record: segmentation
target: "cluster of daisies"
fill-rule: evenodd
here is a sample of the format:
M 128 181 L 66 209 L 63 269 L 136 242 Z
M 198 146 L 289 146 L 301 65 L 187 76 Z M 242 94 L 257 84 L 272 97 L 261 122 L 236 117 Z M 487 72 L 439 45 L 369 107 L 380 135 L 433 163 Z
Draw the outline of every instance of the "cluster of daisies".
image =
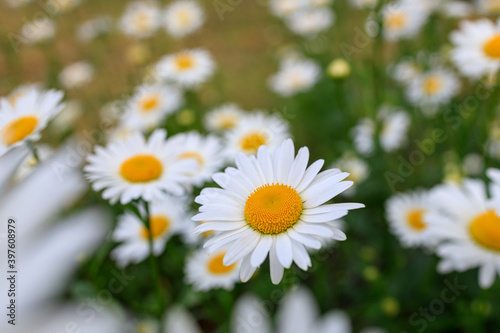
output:
M 483 288 L 489 288 L 500 274 L 500 170 L 496 169 L 488 169 L 487 173 L 490 179 L 489 184 L 479 179 L 468 178 L 458 183 L 447 183 L 436 186 L 429 190 L 419 190 L 396 194 L 388 200 L 386 210 L 391 229 L 405 247 L 424 247 L 436 253 L 441 259 L 438 266 L 438 272 L 445 273 L 456 271 L 460 272 L 476 268 L 479 268 L 479 285 Z

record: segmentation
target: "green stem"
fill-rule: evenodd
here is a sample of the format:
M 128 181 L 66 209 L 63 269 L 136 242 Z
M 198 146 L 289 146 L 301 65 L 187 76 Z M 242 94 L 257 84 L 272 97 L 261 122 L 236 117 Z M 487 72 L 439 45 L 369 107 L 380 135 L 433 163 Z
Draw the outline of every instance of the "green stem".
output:
M 28 140 L 26 143 L 28 147 L 31 152 L 37 163 L 39 163 L 41 162 L 36 148 L 33 142 Z

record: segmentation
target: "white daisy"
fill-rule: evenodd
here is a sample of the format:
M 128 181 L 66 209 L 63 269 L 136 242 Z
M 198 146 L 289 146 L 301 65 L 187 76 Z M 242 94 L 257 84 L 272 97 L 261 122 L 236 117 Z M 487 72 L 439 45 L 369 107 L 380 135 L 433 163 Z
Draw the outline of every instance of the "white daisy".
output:
M 80 4 L 81 0 L 48 0 L 46 4 L 46 8 L 50 10 L 53 13 L 58 13 L 58 14 L 66 12 L 74 8 L 78 5 Z
M 376 7 L 378 3 L 379 0 L 350 0 L 350 4 L 355 7 L 361 9 L 372 9 Z
M 480 174 L 484 171 L 484 157 L 480 154 L 474 153 L 470 153 L 465 156 L 463 160 L 462 167 L 463 170 L 466 175 L 475 176 L 479 175 Z
M 128 4 L 120 21 L 120 27 L 124 34 L 137 38 L 146 38 L 153 35 L 161 25 L 161 14 L 157 4 L 153 1 L 135 1 Z
M 127 104 L 125 111 L 123 123 L 143 131 L 150 130 L 160 125 L 168 115 L 173 113 L 181 107 L 184 101 L 182 93 L 179 88 L 165 84 L 158 84 L 154 85 L 142 85 L 136 88 L 136 91 Z
M 24 24 L 21 30 L 21 34 L 23 38 L 23 42 L 28 44 L 43 43 L 49 40 L 53 39 L 56 33 L 56 26 L 52 19 L 45 17 L 40 19 L 30 22 Z
M 192 33 L 199 29 L 204 24 L 204 15 L 203 10 L 197 2 L 189 0 L 181 0 L 172 3 L 166 7 L 163 18 L 164 20 L 164 26 L 167 32 L 174 37 L 179 38 L 183 37 Z
M 409 115 L 404 111 L 395 109 L 383 108 L 378 112 L 378 117 L 382 122 L 380 136 L 380 144 L 383 150 L 387 152 L 392 152 L 404 146 L 407 142 L 407 132 L 411 122 Z
M 301 9 L 307 6 L 307 0 L 270 0 L 270 10 L 274 15 L 282 18 L 292 14 Z
M 351 133 L 354 139 L 354 147 L 358 153 L 364 156 L 369 156 L 373 151 L 375 146 L 374 137 L 375 132 L 376 128 L 375 123 L 372 119 L 368 118 L 363 118 L 359 120 L 357 125 L 352 129 Z
M 382 12 L 383 30 L 385 38 L 390 41 L 395 41 L 401 39 L 409 39 L 415 37 L 426 22 L 428 18 L 429 14 L 428 10 L 420 2 L 416 2 L 412 0 L 399 0 L 383 7 Z
M 224 152 L 220 139 L 212 135 L 205 136 L 193 131 L 186 133 L 181 133 L 171 137 L 168 143 L 172 150 L 172 151 L 176 150 L 175 157 L 180 160 L 187 159 L 194 159 L 197 163 L 197 170 L 194 172 L 187 175 L 189 179 L 189 183 L 195 186 L 200 186 L 204 183 L 210 180 L 212 175 L 216 172 L 220 170 L 224 163 Z
M 287 17 L 286 22 L 289 29 L 296 34 L 305 37 L 311 37 L 316 35 L 321 32 L 326 30 L 331 27 L 334 22 L 335 18 L 333 11 L 329 8 L 307 8 L 309 9 L 300 10 Z
M 446 1 L 441 3 L 439 9 L 440 13 L 449 18 L 462 18 L 467 17 L 473 15 L 475 9 L 473 5 L 465 1 Z
M 301 60 L 295 59 L 285 59 L 280 65 L 279 72 L 269 78 L 269 82 L 270 88 L 276 93 L 282 96 L 286 97 L 294 95 L 300 92 L 308 91 L 313 85 L 317 83 L 320 77 L 321 69 L 314 61 L 305 59 Z
M 425 216 L 429 211 L 431 207 L 431 203 L 428 193 L 423 191 L 415 191 L 406 193 L 398 193 L 389 198 L 386 203 L 386 217 L 389 223 L 392 233 L 396 235 L 404 247 L 430 246 L 435 245 L 435 240 L 429 233 L 429 228 L 425 220 Z
M 141 198 L 146 201 L 160 200 L 163 196 L 165 191 L 179 196 L 185 192 L 181 184 L 188 181 L 188 174 L 196 171 L 197 164 L 195 160 L 191 159 L 177 160 L 168 147 L 166 139 L 166 131 L 159 129 L 153 132 L 147 141 L 141 134 L 135 134 L 125 140 L 113 142 L 106 147 L 97 147 L 94 154 L 87 157 L 89 164 L 84 168 L 87 178 L 92 182 L 92 186 L 95 191 L 103 190 L 102 197 L 109 200 L 114 204 L 119 200 L 122 204 L 126 204 L 132 200 Z
M 113 240 L 122 243 L 112 251 L 111 255 L 120 267 L 124 267 L 131 263 L 138 263 L 149 257 L 149 239 L 150 229 L 153 242 L 153 253 L 156 257 L 162 253 L 169 238 L 174 235 L 180 233 L 186 224 L 187 217 L 187 213 L 185 208 L 187 205 L 185 201 L 181 199 L 169 196 L 165 196 L 154 201 L 150 204 L 149 220 L 150 226 L 148 231 L 141 219 L 137 216 L 129 212 L 119 217 L 117 226 L 112 235 Z M 143 206 L 141 209 L 141 215 L 146 219 L 146 213 Z
M 248 281 L 269 254 L 272 283 L 277 284 L 282 280 L 284 268 L 290 268 L 293 261 L 303 270 L 307 270 L 312 264 L 305 246 L 317 249 L 321 247 L 321 239 L 329 238 L 339 240 L 345 240 L 345 234 L 327 223 L 345 216 L 349 210 L 365 207 L 361 204 L 351 203 L 323 205 L 328 201 L 351 186 L 353 182 L 343 181 L 349 174 L 336 169 L 329 170 L 319 173 L 324 161 L 318 160 L 307 168 L 309 152 L 306 147 L 300 149 L 296 158 L 292 140 L 288 139 L 272 154 L 266 146 L 260 147 L 256 156 L 247 157 L 243 152 L 236 155 L 236 168 L 227 168 L 224 173 L 218 173 L 213 176 L 214 181 L 223 188 L 205 188 L 194 201 L 202 205 L 199 214 L 192 218 L 196 221 L 208 221 L 196 227 L 195 232 L 200 233 L 212 230 L 221 232 L 204 244 L 211 254 L 226 245 L 228 249 L 223 261 L 224 265 L 231 265 L 241 260 L 240 277 L 243 282 Z
M 15 105 L 11 104 L 7 98 L 0 99 L 0 156 L 12 148 L 20 145 L 27 141 L 36 141 L 40 139 L 41 131 L 47 126 L 48 122 L 60 112 L 64 106 L 61 102 L 63 96 L 63 92 L 52 90 L 41 92 L 34 88 L 22 96 L 19 96 L 16 100 Z
M 223 259 L 227 252 L 224 250 L 218 250 L 211 254 L 207 254 L 206 250 L 198 250 L 186 259 L 185 274 L 187 283 L 192 284 L 196 290 L 206 291 L 211 289 L 222 288 L 228 290 L 232 290 L 234 286 L 239 280 L 240 263 L 234 263 L 230 265 L 226 265 L 223 263 Z
M 496 74 L 500 68 L 500 19 L 496 24 L 488 19 L 482 19 L 477 21 L 463 21 L 460 25 L 460 30 L 454 31 L 451 35 L 451 40 L 455 47 L 451 54 L 452 60 L 461 73 L 469 78 L 476 79 L 489 74 Z
M 76 32 L 76 36 L 80 41 L 88 42 L 103 34 L 107 32 L 111 29 L 112 25 L 112 19 L 108 16 L 102 15 L 104 16 L 99 16 L 84 22 L 79 26 Z
M 59 80 L 63 87 L 67 89 L 77 89 L 89 84 L 93 80 L 94 74 L 94 68 L 91 64 L 87 62 L 81 61 L 82 62 L 77 62 L 65 67 L 59 76 Z
M 447 273 L 454 270 L 463 271 L 479 267 L 479 285 L 483 288 L 488 288 L 493 284 L 496 275 L 500 275 L 500 218 L 497 213 L 499 206 L 494 204 L 499 202 L 500 187 L 494 183 L 490 189 L 493 195 L 493 200 L 488 200 L 484 181 L 467 179 L 460 185 L 441 185 L 432 190 L 430 199 L 437 206 L 425 217 L 430 229 L 430 233 L 441 241 L 435 250 L 442 259 L 437 269 L 442 273 Z
M 460 82 L 454 73 L 444 68 L 437 68 L 421 75 L 411 82 L 407 88 L 407 95 L 410 102 L 417 106 L 423 107 L 424 111 L 431 109 L 430 114 L 435 113 L 437 106 L 448 103 L 459 92 L 460 86 Z
M 236 127 L 240 122 L 244 113 L 237 105 L 232 103 L 228 103 L 218 107 L 208 112 L 205 116 L 204 120 L 205 126 L 208 130 L 213 131 L 223 131 L 232 129 Z
M 349 173 L 351 175 L 346 179 L 353 181 L 354 185 L 349 189 L 344 192 L 344 195 L 349 196 L 353 195 L 356 189 L 356 185 L 364 181 L 368 177 L 370 170 L 369 166 L 366 161 L 358 157 L 354 154 L 350 152 L 346 152 L 340 159 L 333 163 L 334 166 Z
M 422 70 L 420 66 L 413 60 L 403 60 L 391 68 L 391 73 L 393 78 L 400 83 L 407 85 L 411 83 L 422 74 Z
M 272 151 L 280 145 L 285 139 L 289 137 L 289 127 L 287 122 L 277 115 L 269 115 L 260 111 L 255 111 L 242 116 L 238 125 L 225 133 L 226 145 L 226 150 L 229 160 L 233 160 L 236 153 L 242 152 L 248 155 L 256 154 L 259 147 L 265 145 Z
M 211 56 L 207 51 L 200 49 L 195 49 L 191 50 L 185 50 L 178 53 L 166 56 L 161 59 L 156 66 L 157 74 L 160 79 L 173 82 L 187 88 L 190 88 L 198 86 L 212 76 L 215 70 L 215 64 Z

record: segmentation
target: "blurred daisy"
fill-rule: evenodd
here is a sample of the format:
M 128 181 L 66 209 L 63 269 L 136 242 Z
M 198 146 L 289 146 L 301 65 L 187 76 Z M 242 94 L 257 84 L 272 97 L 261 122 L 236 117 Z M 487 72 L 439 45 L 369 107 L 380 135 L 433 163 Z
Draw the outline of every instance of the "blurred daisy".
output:
M 237 105 L 232 103 L 228 103 L 214 109 L 207 113 L 204 120 L 205 126 L 208 130 L 213 131 L 224 131 L 232 129 L 236 127 L 240 122 L 243 116 L 244 112 Z
M 393 234 L 397 236 L 404 247 L 432 246 L 436 243 L 429 233 L 429 228 L 425 220 L 425 216 L 431 207 L 431 203 L 428 193 L 423 191 L 416 191 L 405 193 L 398 193 L 389 198 L 386 203 L 386 216 Z
M 120 122 L 109 134 L 108 132 L 107 143 L 122 141 L 126 140 L 135 135 L 142 135 L 143 133 L 136 128 L 128 124 L 124 124 L 124 122 Z
M 94 68 L 91 64 L 87 62 L 81 61 L 82 62 L 77 62 L 65 67 L 59 76 L 59 80 L 63 87 L 67 89 L 77 89 L 89 84 L 93 80 L 94 74 Z
M 41 92 L 33 88 L 22 96 L 19 96 L 13 106 L 7 99 L 0 99 L 0 156 L 12 148 L 20 145 L 27 141 L 38 141 L 41 135 L 41 131 L 47 126 L 48 122 L 58 114 L 64 106 L 61 102 L 63 97 L 63 93 L 59 91 L 51 90 Z
M 243 152 L 236 155 L 236 168 L 227 168 L 224 173 L 218 173 L 213 176 L 214 181 L 223 188 L 205 188 L 194 201 L 202 205 L 199 214 L 193 217 L 193 221 L 208 221 L 196 227 L 195 232 L 199 234 L 208 231 L 221 231 L 204 244 L 211 254 L 223 247 L 228 247 L 223 261 L 223 265 L 231 265 L 241 260 L 240 277 L 243 282 L 247 282 L 269 254 L 272 283 L 278 284 L 283 276 L 284 268 L 290 268 L 293 261 L 303 270 L 307 270 L 312 264 L 305 246 L 317 249 L 321 247 L 321 239 L 345 240 L 345 234 L 328 223 L 343 217 L 352 209 L 363 208 L 362 204 L 350 203 L 323 205 L 328 201 L 351 186 L 353 182 L 343 181 L 349 174 L 333 169 L 319 173 L 324 161 L 318 160 L 308 168 L 309 150 L 305 147 L 300 149 L 296 158 L 292 140 L 288 139 L 272 154 L 266 146 L 260 147 L 256 156 L 247 157 Z
M 475 153 L 470 153 L 465 156 L 463 160 L 462 167 L 463 170 L 466 175 L 477 176 L 483 172 L 484 170 L 484 158 L 482 155 Z
M 460 82 L 454 73 L 446 69 L 438 68 L 425 73 L 421 75 L 410 83 L 407 88 L 407 96 L 412 104 L 422 107 L 433 115 L 436 111 L 438 105 L 447 104 L 455 96 L 456 96 L 460 88 Z
M 78 28 L 76 32 L 76 36 L 80 41 L 88 42 L 103 34 L 107 32 L 111 29 L 112 23 L 112 19 L 108 16 L 99 16 L 93 19 L 88 20 L 82 23 Z
M 113 240 L 122 243 L 111 252 L 111 257 L 115 260 L 120 267 L 124 267 L 131 263 L 138 263 L 149 257 L 149 239 L 150 231 L 153 241 L 153 253 L 156 257 L 162 253 L 169 238 L 173 235 L 181 232 L 185 225 L 185 221 L 188 219 L 185 208 L 188 205 L 181 199 L 169 196 L 164 196 L 157 200 L 153 201 L 150 207 L 149 217 L 150 229 L 146 228 L 142 220 L 132 213 L 128 212 L 119 217 L 117 226 L 112 235 Z M 141 215 L 146 218 L 146 211 L 141 206 Z
M 270 77 L 269 82 L 270 88 L 276 93 L 285 97 L 291 96 L 297 93 L 309 90 L 313 85 L 317 83 L 320 77 L 321 69 L 314 61 L 305 59 L 304 60 L 288 59 L 281 62 L 278 73 Z
M 364 156 L 368 156 L 373 152 L 375 144 L 374 141 L 374 136 L 376 128 L 375 123 L 372 119 L 368 118 L 363 118 L 359 120 L 357 125 L 353 128 L 351 132 L 354 139 L 354 146 L 357 152 Z
M 47 41 L 53 39 L 56 33 L 56 24 L 50 19 L 46 17 L 30 22 L 25 23 L 21 30 L 21 34 L 23 38 L 23 42 L 30 44 L 42 43 Z
M 289 29 L 296 34 L 305 37 L 311 37 L 316 35 L 321 32 L 326 30 L 331 27 L 333 23 L 335 18 L 333 13 L 330 8 L 311 8 L 302 10 L 296 12 L 286 18 L 286 22 Z
M 54 129 L 57 133 L 62 133 L 73 128 L 73 127 L 82 116 L 83 114 L 83 110 L 82 106 L 80 102 L 75 100 L 67 102 L 62 110 L 53 120 L 51 124 L 51 129 Z
M 206 250 L 198 250 L 186 259 L 185 274 L 187 283 L 192 284 L 196 290 L 206 291 L 211 289 L 222 288 L 228 290 L 232 290 L 234 286 L 239 280 L 240 263 L 236 263 L 229 265 L 224 265 L 223 259 L 227 252 L 224 250 L 218 250 L 211 254 L 207 254 Z
M 306 0 L 307 4 L 307 6 L 311 7 L 315 7 L 317 8 L 329 6 L 331 3 L 332 5 L 333 0 Z
M 468 2 L 464 1 L 446 1 L 441 3 L 439 9 L 440 13 L 449 18 L 462 18 L 467 17 L 473 15 L 475 10 L 474 6 Z
M 270 9 L 272 13 L 276 16 L 283 18 L 294 13 L 300 9 L 304 8 L 307 4 L 307 0 L 270 0 Z
M 477 79 L 485 75 L 497 73 L 500 68 L 500 20 L 496 24 L 486 18 L 478 21 L 463 21 L 460 25 L 460 30 L 454 31 L 451 35 L 451 40 L 455 47 L 452 51 L 452 60 L 461 73 L 466 76 L 473 79 Z
M 48 0 L 46 4 L 47 8 L 50 8 L 50 11 L 54 13 L 63 13 L 70 10 L 74 8 L 79 4 L 80 4 L 81 0 Z
M 395 65 L 391 70 L 393 78 L 400 83 L 407 85 L 411 83 L 421 75 L 422 71 L 421 67 L 413 60 L 403 60 Z
M 156 67 L 160 79 L 170 81 L 178 84 L 184 87 L 189 88 L 196 87 L 204 82 L 213 75 L 215 69 L 215 65 L 210 54 L 206 51 L 201 49 L 194 49 L 192 50 L 185 50 L 175 54 L 166 56 L 159 61 Z
M 500 13 L 500 0 L 475 0 L 476 3 L 478 8 L 478 11 L 483 14 L 496 14 Z
M 192 159 L 176 160 L 169 149 L 166 139 L 166 131 L 159 129 L 153 132 L 147 141 L 142 135 L 136 133 L 125 140 L 113 142 L 104 147 L 97 147 L 94 154 L 87 157 L 89 164 L 83 168 L 95 191 L 103 190 L 102 197 L 109 200 L 113 204 L 119 200 L 121 204 L 126 204 L 132 200 L 141 198 L 146 201 L 161 200 L 165 191 L 175 195 L 181 195 L 185 192 L 182 184 L 188 180 L 187 174 L 195 172 L 197 165 L 196 161 Z
M 256 154 L 259 147 L 265 145 L 272 151 L 281 144 L 284 140 L 290 136 L 287 122 L 277 115 L 268 115 L 260 111 L 254 111 L 241 117 L 239 124 L 234 128 L 226 132 L 225 135 L 228 158 L 233 161 L 236 152 L 242 152 L 248 155 Z
M 174 37 L 179 38 L 183 37 L 192 33 L 199 29 L 204 24 L 204 14 L 202 9 L 197 2 L 189 0 L 181 0 L 172 3 L 165 8 L 164 17 L 164 26 L 167 32 Z
M 155 85 L 142 85 L 136 88 L 136 91 L 127 104 L 124 117 L 124 123 L 129 125 L 129 127 L 133 127 L 143 131 L 150 130 L 160 125 L 168 115 L 173 113 L 181 107 L 184 100 L 181 90 L 174 86 L 163 84 Z
M 224 163 L 224 157 L 223 147 L 220 141 L 220 139 L 212 135 L 204 136 L 194 131 L 186 133 L 180 133 L 170 138 L 168 143 L 172 148 L 172 150 L 177 149 L 176 154 L 176 158 L 180 160 L 189 159 L 194 159 L 197 163 L 197 169 L 195 172 L 187 174 L 188 180 L 189 183 L 195 186 L 200 186 L 204 183 L 211 180 L 211 176 L 216 172 L 220 170 Z
M 495 211 L 500 207 L 491 204 L 499 199 L 490 201 L 487 196 L 485 183 L 479 180 L 465 179 L 461 185 L 440 185 L 432 190 L 430 200 L 436 205 L 435 209 L 431 210 L 426 217 L 429 227 L 429 234 L 441 241 L 437 247 L 436 252 L 442 259 L 438 266 L 438 271 L 442 273 L 448 273 L 452 271 L 463 271 L 479 267 L 479 284 L 483 289 L 491 286 L 495 280 L 496 275 L 500 275 L 500 218 Z M 500 195 L 500 189 L 496 183 L 490 187 L 494 197 Z
M 20 8 L 20 7 L 24 6 L 33 1 L 34 0 L 4 0 L 5 3 L 12 8 Z
M 378 112 L 378 117 L 382 122 L 380 136 L 380 145 L 385 152 L 391 152 L 400 148 L 407 143 L 407 132 L 411 121 L 409 115 L 405 111 L 399 110 L 394 110 L 387 108 L 383 108 Z
M 344 192 L 344 195 L 349 196 L 353 195 L 355 193 L 356 187 L 358 184 L 363 182 L 367 177 L 370 171 L 369 166 L 366 161 L 358 157 L 351 152 L 346 152 L 342 157 L 332 164 L 334 166 L 342 170 L 344 170 L 350 174 L 347 180 L 353 181 L 354 185 L 350 188 Z
M 399 1 L 391 3 L 383 7 L 382 12 L 382 19 L 385 38 L 390 41 L 395 41 L 401 39 L 410 39 L 417 35 L 420 30 L 427 20 L 429 14 L 425 7 L 419 2 L 415 2 L 411 0 L 399 0 Z
M 378 0 L 350 0 L 350 4 L 355 7 L 361 9 L 372 9 L 376 7 L 378 3 Z
M 120 28 L 126 35 L 138 38 L 146 38 L 153 35 L 161 25 L 161 17 L 160 10 L 155 1 L 135 1 L 128 4 L 120 21 Z

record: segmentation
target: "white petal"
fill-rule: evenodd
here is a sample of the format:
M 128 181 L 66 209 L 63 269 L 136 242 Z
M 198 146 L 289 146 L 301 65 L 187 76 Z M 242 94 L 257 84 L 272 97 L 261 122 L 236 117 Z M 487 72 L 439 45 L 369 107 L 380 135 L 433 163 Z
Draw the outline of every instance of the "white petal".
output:
M 259 267 L 263 262 L 266 258 L 273 243 L 273 241 L 272 237 L 267 236 L 263 236 L 260 241 L 259 243 L 253 252 L 251 256 L 251 265 L 254 267 Z
M 292 255 L 292 246 L 290 238 L 285 234 L 281 234 L 276 237 L 276 252 L 279 260 L 282 265 L 286 268 L 290 268 L 292 261 L 293 256 Z

